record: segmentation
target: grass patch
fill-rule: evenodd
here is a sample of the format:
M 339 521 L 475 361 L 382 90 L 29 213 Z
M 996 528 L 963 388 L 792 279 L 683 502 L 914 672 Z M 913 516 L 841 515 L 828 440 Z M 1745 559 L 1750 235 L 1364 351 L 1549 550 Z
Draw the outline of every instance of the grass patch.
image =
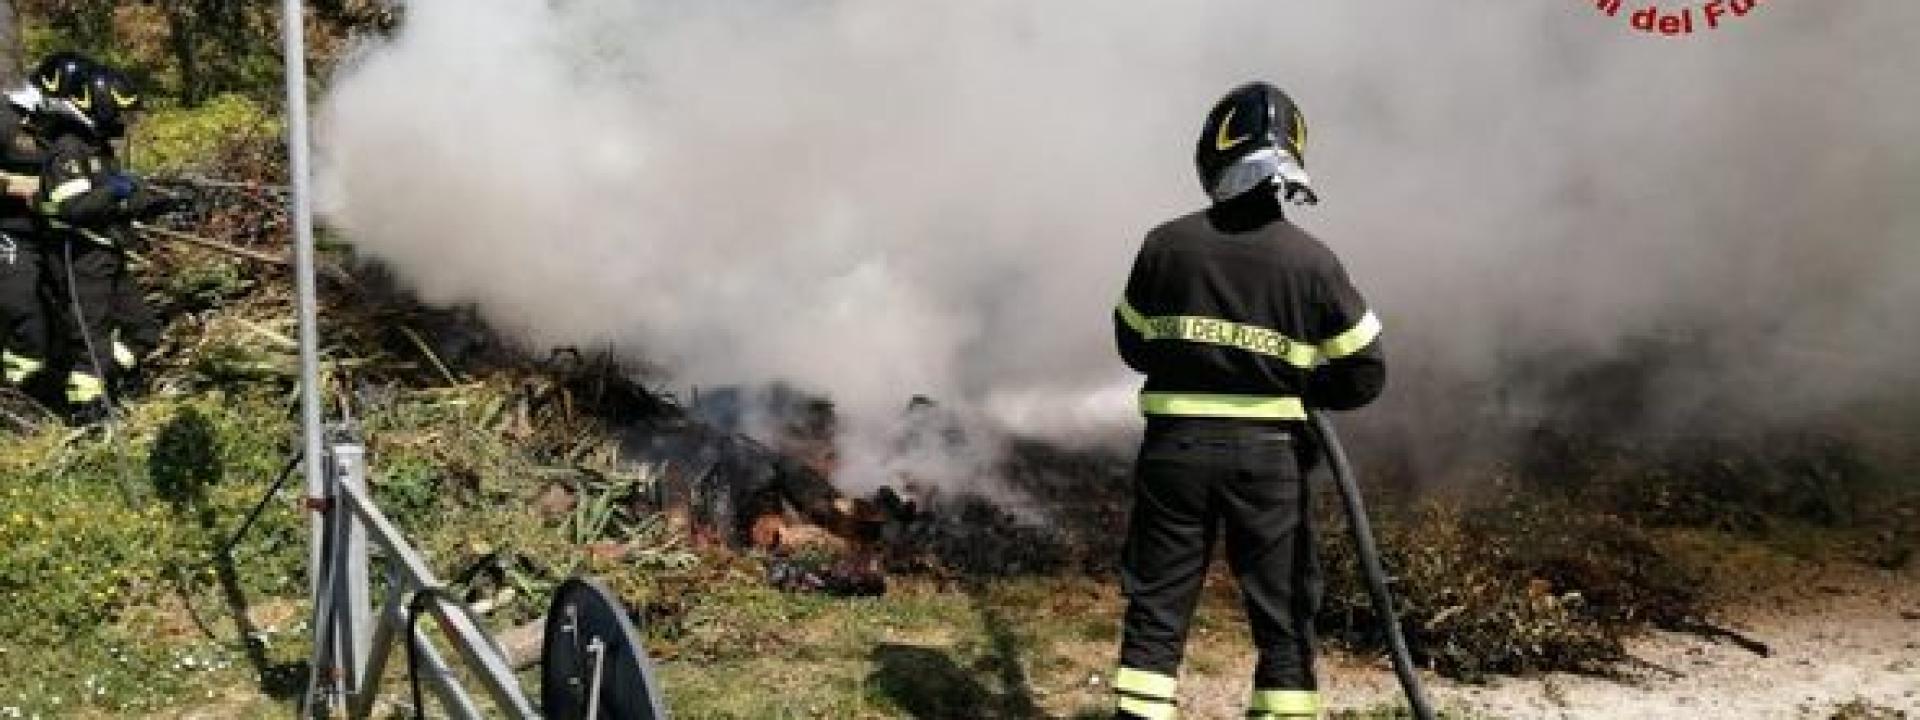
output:
M 723 589 L 703 599 L 705 617 L 725 616 L 729 635 L 697 633 L 682 640 L 682 651 L 661 663 L 676 716 L 709 718 L 837 717 L 860 718 L 1030 717 L 1091 712 L 1106 708 L 1110 700 L 1086 680 L 1109 673 L 1113 648 L 1104 642 L 1095 653 L 1078 636 L 1092 614 L 1107 623 L 1117 622 L 1113 602 L 1084 581 L 1027 577 L 965 587 L 944 587 L 928 579 L 903 578 L 886 598 L 849 600 L 786 594 L 750 587 Z M 752 691 L 743 692 L 738 680 L 752 677 Z M 1061 607 L 1078 607 L 1079 614 L 1056 614 Z M 743 628 L 762 630 L 745 636 L 731 634 Z M 733 645 L 731 650 L 717 651 L 713 643 Z M 1085 602 L 1103 605 L 1097 613 Z
M 263 671 L 279 661 L 264 654 L 266 646 L 299 632 L 291 624 L 260 628 L 254 641 L 241 640 L 233 625 L 218 627 L 215 609 L 245 608 L 245 599 L 279 597 L 303 588 L 303 531 L 290 513 L 269 513 L 230 557 L 217 554 L 234 525 L 260 493 L 278 455 L 269 399 L 254 395 L 160 399 L 139 405 L 113 435 L 49 427 L 5 445 L 6 488 L 0 491 L 0 595 L 33 600 L 0 604 L 0 676 L 9 677 L 0 705 L 57 717 L 81 707 L 113 712 L 146 711 L 203 686 L 209 674 L 230 681 L 253 649 Z

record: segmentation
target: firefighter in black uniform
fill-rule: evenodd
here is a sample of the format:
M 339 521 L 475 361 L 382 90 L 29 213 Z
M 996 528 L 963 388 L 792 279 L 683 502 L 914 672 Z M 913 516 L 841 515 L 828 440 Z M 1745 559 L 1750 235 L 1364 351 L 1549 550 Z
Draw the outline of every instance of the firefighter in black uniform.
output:
M 45 365 L 44 317 L 40 311 L 39 292 L 41 285 L 37 225 L 32 209 L 42 163 L 41 152 L 27 124 L 27 114 L 33 110 L 23 104 L 38 101 L 23 98 L 17 103 L 11 95 L 0 107 L 0 186 L 0 244 L 0 368 L 8 385 L 19 386 Z
M 27 85 L 9 91 L 0 107 L 0 207 L 0 370 L 8 386 L 26 389 L 44 402 L 59 399 L 60 392 L 49 392 L 48 384 L 57 384 L 46 370 L 52 355 L 52 338 L 62 316 L 53 300 L 43 260 L 47 246 L 43 225 L 34 209 L 46 160 L 40 130 L 46 126 L 48 98 L 78 97 L 82 83 L 94 72 L 95 64 L 77 54 L 62 52 L 48 56 L 37 65 Z
M 1140 402 L 1148 423 L 1135 474 L 1135 499 L 1120 571 L 1128 601 L 1117 681 L 1118 717 L 1163 720 L 1177 716 L 1177 675 L 1188 630 L 1215 540 L 1222 533 L 1259 654 L 1247 718 L 1315 718 L 1319 713 L 1313 625 L 1320 582 L 1308 511 L 1306 474 L 1317 453 L 1305 425 L 1307 408 L 1352 409 L 1374 400 L 1386 382 L 1379 325 L 1332 251 L 1286 219 L 1282 199 L 1311 205 L 1318 200 L 1304 167 L 1306 122 L 1290 98 L 1272 85 L 1254 83 L 1233 90 L 1207 117 L 1195 156 L 1202 182 L 1214 201 L 1212 207 L 1163 224 L 1145 237 L 1115 315 L 1116 337 L 1125 363 L 1148 376 Z
M 65 304 L 66 324 L 53 340 L 67 369 L 64 398 L 71 414 L 83 419 L 104 414 L 109 383 L 136 370 L 139 358 L 155 344 L 158 328 L 126 267 L 127 252 L 134 239 L 130 223 L 176 209 L 178 200 L 155 191 L 122 169 L 112 142 L 124 133 L 127 114 L 140 108 L 140 98 L 124 74 L 99 66 L 83 80 L 76 97 L 50 98 L 50 127 L 37 206 L 53 248 L 47 253 L 47 272 L 60 291 L 53 295 Z

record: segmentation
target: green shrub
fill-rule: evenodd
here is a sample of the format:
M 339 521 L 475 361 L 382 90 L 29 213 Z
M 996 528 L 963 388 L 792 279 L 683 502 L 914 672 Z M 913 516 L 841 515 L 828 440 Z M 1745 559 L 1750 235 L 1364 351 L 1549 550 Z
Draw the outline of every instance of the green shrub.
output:
M 238 139 L 277 136 L 281 131 L 281 120 L 251 99 L 237 93 L 213 97 L 198 107 L 155 109 L 140 117 L 132 128 L 130 159 L 139 171 L 148 173 L 163 174 L 184 172 L 203 167 L 209 159 L 218 157 Z

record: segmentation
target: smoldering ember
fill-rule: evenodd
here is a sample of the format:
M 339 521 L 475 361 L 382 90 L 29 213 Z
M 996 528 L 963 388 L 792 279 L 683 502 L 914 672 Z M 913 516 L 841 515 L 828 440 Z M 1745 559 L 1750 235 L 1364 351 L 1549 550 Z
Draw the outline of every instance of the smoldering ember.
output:
M 1920 345 L 1900 332 L 1920 302 L 1920 146 L 1912 142 L 1920 3 L 1586 2 L 1487 8 L 1453 3 L 765 0 L 373 0 L 127 3 L 12 1 L 0 11 L 0 316 L 0 718 L 128 717 L 787 718 L 1905 718 L 1920 713 Z

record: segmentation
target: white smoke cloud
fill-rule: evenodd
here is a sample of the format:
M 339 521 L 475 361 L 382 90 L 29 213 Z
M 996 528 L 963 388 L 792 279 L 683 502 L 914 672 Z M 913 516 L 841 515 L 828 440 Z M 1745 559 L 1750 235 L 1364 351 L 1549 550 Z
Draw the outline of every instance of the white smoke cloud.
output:
M 1770 3 L 1725 28 L 1682 40 L 1641 37 L 1584 3 L 997 0 L 713 0 L 693 4 L 628 0 L 411 0 L 402 28 L 341 67 L 324 102 L 319 146 L 325 219 L 436 303 L 475 305 L 490 321 L 534 346 L 607 343 L 655 361 L 692 386 L 785 381 L 831 394 L 865 438 L 918 393 L 990 413 L 1021 429 L 1081 437 L 1111 436 L 1137 424 L 1123 398 L 1137 381 L 1113 357 L 1108 314 L 1143 232 L 1204 202 L 1189 163 L 1193 137 L 1210 102 L 1232 85 L 1260 77 L 1290 88 L 1313 126 L 1308 159 L 1326 203 L 1295 218 L 1335 247 L 1386 319 L 1397 374 L 1392 411 L 1442 419 L 1492 372 L 1511 354 L 1548 351 L 1605 357 L 1626 339 L 1674 325 L 1739 328 L 1762 342 L 1724 355 L 1741 392 L 1799 378 L 1794 403 L 1831 402 L 1914 378 L 1919 345 L 1892 332 L 1920 298 L 1920 144 L 1912 143 L 1920 4 L 1905 2 Z

